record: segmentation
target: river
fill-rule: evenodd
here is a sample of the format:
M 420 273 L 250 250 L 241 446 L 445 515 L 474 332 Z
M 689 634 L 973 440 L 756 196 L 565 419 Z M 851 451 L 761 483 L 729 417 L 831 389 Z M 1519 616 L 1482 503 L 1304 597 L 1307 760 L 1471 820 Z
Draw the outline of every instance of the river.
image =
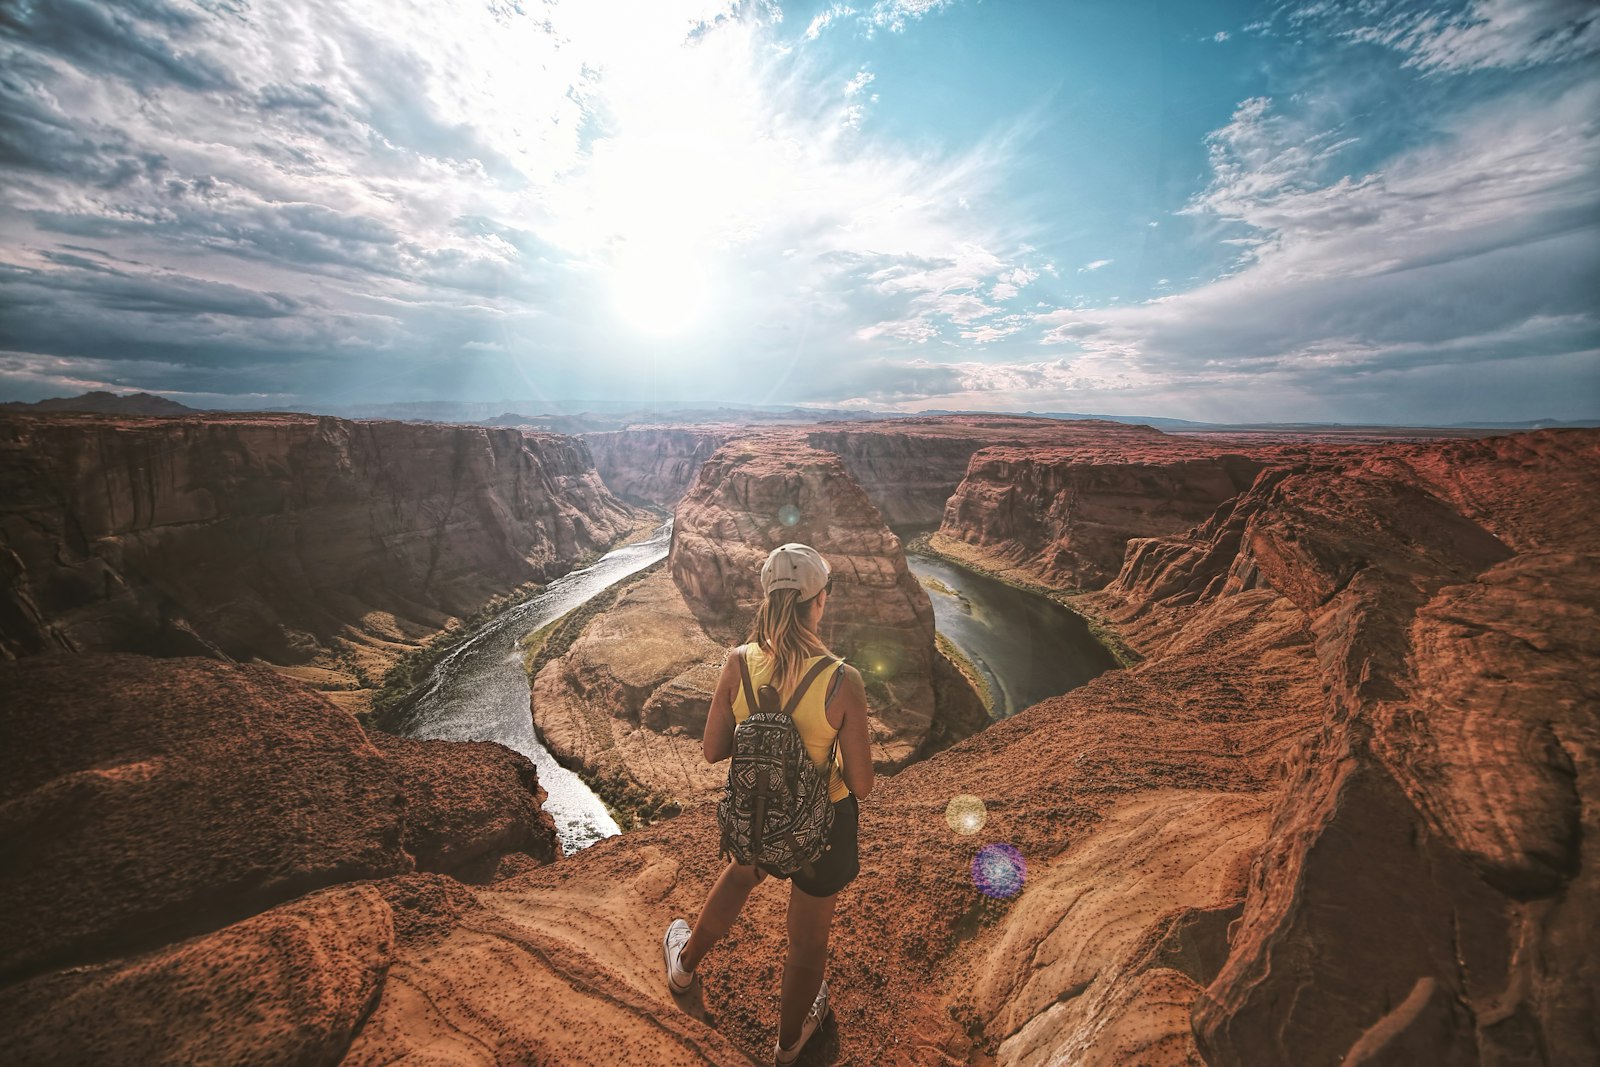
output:
M 561 766 L 537 740 L 532 723 L 529 685 L 517 641 L 578 607 L 613 584 L 665 557 L 671 542 L 670 521 L 643 541 L 614 550 L 590 567 L 564 575 L 529 600 L 498 615 L 438 661 L 423 682 L 411 708 L 409 736 L 425 739 L 496 741 L 523 754 L 535 763 L 565 853 L 570 854 L 621 831 L 602 803 L 577 775 Z M 914 574 L 929 588 L 938 629 L 955 643 L 989 682 L 996 697 L 995 718 L 1003 718 L 1046 697 L 1060 694 L 1117 665 L 1109 653 L 1091 637 L 1082 618 L 1053 602 L 932 557 L 911 554 L 907 559 Z
M 963 652 L 988 683 L 995 698 L 993 719 L 1005 718 L 1041 700 L 1066 692 L 1119 665 L 1111 653 L 1092 636 L 1084 619 L 1056 602 L 931 556 L 908 553 L 908 566 L 927 590 L 933 605 L 937 629 Z
M 649 539 L 614 550 L 593 565 L 557 579 L 531 599 L 499 615 L 433 666 L 412 707 L 409 736 L 425 739 L 496 741 L 532 759 L 547 797 L 544 809 L 552 814 L 565 852 L 569 854 L 621 831 L 600 800 L 575 773 L 559 765 L 536 738 L 531 717 L 529 684 L 517 641 L 575 609 L 612 584 L 664 558 L 670 545 L 671 522 L 657 528 Z

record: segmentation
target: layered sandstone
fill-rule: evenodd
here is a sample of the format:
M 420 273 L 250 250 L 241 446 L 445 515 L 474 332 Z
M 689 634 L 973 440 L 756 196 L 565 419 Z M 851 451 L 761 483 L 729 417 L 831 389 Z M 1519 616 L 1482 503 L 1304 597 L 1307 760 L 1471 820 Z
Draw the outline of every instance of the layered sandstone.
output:
M 1195 1030 L 1208 1063 L 1331 1062 L 1347 1053 L 1360 1062 L 1583 1062 L 1600 1054 L 1591 1026 L 1597 975 L 1590 954 L 1574 949 L 1595 937 L 1600 886 L 1583 851 L 1599 826 L 1594 663 L 1600 592 L 1600 539 L 1581 517 L 1600 502 L 1600 434 L 1547 432 L 1440 446 L 1388 448 L 1269 473 L 1228 508 L 1190 535 L 1133 543 L 1122 575 L 1103 595 L 1134 625 L 1170 612 L 1181 618 L 1240 598 L 1272 593 L 1304 618 L 1328 705 L 1289 756 L 1223 967 L 1194 1002 Z
M 854 424 L 824 425 L 805 434 L 809 445 L 837 454 L 892 527 L 931 527 L 940 524 L 946 505 L 966 475 L 971 457 L 983 447 L 1006 444 L 1029 448 L 1104 446 L 1119 442 L 1131 446 L 1163 439 L 1161 433 L 1151 428 L 1097 420 L 1067 420 L 1005 415 L 967 415 L 918 417 Z
M 517 869 L 556 858 L 560 850 L 531 763 L 502 746 L 369 738 L 354 718 L 310 690 L 263 667 L 237 667 L 208 660 L 91 654 L 32 657 L 0 667 L 0 832 L 7 921 L 0 937 L 0 981 L 158 946 L 222 927 L 324 886 L 419 870 L 488 882 L 508 855 Z
M 767 554 L 782 543 L 801 542 L 816 548 L 830 563 L 834 583 L 819 637 L 864 672 L 872 707 L 874 760 L 888 767 L 900 767 L 913 758 L 928 734 L 935 712 L 932 681 L 936 657 L 933 612 L 926 593 L 907 568 L 901 543 L 836 455 L 810 447 L 794 436 L 770 435 L 731 442 L 707 460 L 693 490 L 679 502 L 667 565 L 688 607 L 717 644 L 727 647 L 744 640 L 761 598 L 759 574 Z
M 1593 954 L 1600 900 L 1592 843 L 1600 839 L 1595 680 L 1600 544 L 1589 518 L 1600 503 L 1600 432 L 1550 432 L 1471 442 L 1311 454 L 1305 462 L 1268 471 L 1191 532 L 1133 541 L 1116 581 L 1075 603 L 1111 622 L 1144 657 L 881 780 L 862 808 L 862 876 L 839 895 L 829 966 L 835 1012 L 808 1058 L 839 1063 L 1588 1063 L 1598 1058 Z M 721 869 L 711 805 L 699 803 L 680 816 L 486 886 L 415 872 L 304 896 L 176 945 L 114 943 L 72 969 L 37 968 L 0 991 L 0 1014 L 19 1049 L 70 1059 L 184 1060 L 251 1047 L 259 1060 L 742 1063 L 770 1056 L 785 939 L 785 888 L 760 885 L 728 937 L 705 959 L 694 994 L 674 1000 L 660 977 L 659 933 L 673 916 L 694 916 Z M 353 748 L 319 772 L 321 804 L 346 803 L 345 834 L 395 852 L 385 819 L 359 807 L 376 756 Z M 993 841 L 1015 845 L 1029 865 L 1022 892 L 1009 900 L 982 897 L 969 873 L 978 848 Z M 974 837 L 953 834 L 942 814 L 956 792 L 983 797 L 989 821 Z M 71 789 L 149 757 L 91 752 Z M 116 850 L 78 874 L 109 899 L 119 874 Z M 41 804 L 60 820 L 12 842 L 64 833 L 79 807 Z M 43 737 L 57 712 L 46 706 L 7 736 Z M 294 744 L 249 749 L 260 763 L 299 758 Z M 99 835 L 127 840 L 145 828 L 104 818 Z M 639 598 L 649 612 L 677 611 L 664 587 Z M 120 894 L 138 896 L 164 883 L 135 877 Z M 60 675 L 29 697 L 78 684 Z M 297 842 L 294 792 L 283 832 Z M 36 810 L 6 797 L 6 819 Z M 0 782 L 39 778 L 22 764 Z
M 1087 590 L 1098 589 L 1118 574 L 1129 539 L 1180 533 L 1209 518 L 1215 509 L 1247 488 L 1265 467 L 1291 462 L 1299 450 L 1279 448 L 1257 449 L 1247 453 L 1151 433 L 1131 447 L 1110 438 L 1063 447 L 991 446 L 975 453 L 961 483 L 946 504 L 934 546 L 959 557 L 972 552 L 990 568 L 1056 588 Z
M 549 749 L 601 780 L 630 781 L 658 794 L 681 801 L 709 793 L 725 781 L 726 769 L 706 764 L 701 747 L 704 725 L 727 649 L 709 639 L 668 573 L 659 568 L 625 590 L 612 605 L 585 627 L 566 653 L 544 666 L 532 682 L 531 706 L 538 734 Z
M 8 658 L 52 649 L 128 651 L 162 655 L 197 655 L 329 668 L 336 688 L 376 681 L 394 654 L 519 584 L 550 579 L 607 545 L 629 527 L 629 513 L 601 486 L 586 448 L 578 439 L 480 427 L 355 422 L 309 415 L 210 415 L 171 419 L 66 416 L 0 418 L 0 647 Z
M 693 483 L 706 459 L 736 432 L 730 427 L 656 427 L 585 433 L 582 439 L 593 455 L 596 469 L 605 486 L 618 497 L 635 503 L 671 509 Z

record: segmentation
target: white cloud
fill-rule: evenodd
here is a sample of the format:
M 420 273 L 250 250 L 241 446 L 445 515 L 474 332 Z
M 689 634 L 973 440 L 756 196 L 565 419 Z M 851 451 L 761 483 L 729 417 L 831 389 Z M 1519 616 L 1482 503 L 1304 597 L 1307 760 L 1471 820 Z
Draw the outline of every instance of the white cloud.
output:
M 1319 4 L 1298 12 L 1301 20 L 1331 21 L 1346 38 L 1390 47 L 1406 54 L 1406 64 L 1426 71 L 1459 72 L 1487 69 L 1514 69 L 1580 60 L 1600 52 L 1600 12 L 1592 0 L 1473 0 L 1464 11 L 1448 15 L 1435 9 L 1398 11 L 1373 24 L 1350 27 L 1342 25 L 1365 12 Z
M 1079 273 L 1091 272 L 1096 271 L 1114 262 L 1112 259 L 1099 259 L 1086 264 L 1078 269 Z
M 1220 31 L 1209 38 L 1212 42 L 1223 43 L 1230 39 L 1231 35 L 1225 31 Z
M 1324 166 L 1340 139 L 1332 134 L 1308 137 L 1263 100 L 1249 100 L 1212 139 L 1215 179 L 1188 210 L 1242 227 L 1244 256 L 1235 272 L 1206 286 L 1132 306 L 1060 310 L 1036 317 L 1045 342 L 1124 361 L 1150 379 L 1175 387 L 1238 388 L 1247 382 L 1264 397 L 1294 395 L 1294 384 L 1372 382 L 1401 370 L 1488 364 L 1515 354 L 1556 360 L 1593 347 L 1600 330 L 1592 295 L 1600 276 L 1600 243 L 1593 238 L 1600 183 L 1600 82 L 1542 89 L 1483 104 L 1456 118 L 1439 141 L 1404 152 L 1368 174 L 1331 176 Z M 1599 366 L 1589 376 L 1594 395 L 1600 395 Z
M 300 324 L 247 331 L 192 318 L 176 343 L 197 373 L 208 360 L 205 335 L 269 373 L 296 374 L 297 359 L 345 354 L 353 387 L 371 388 L 356 364 L 376 346 L 391 354 L 381 388 L 469 387 L 447 371 L 452 358 L 522 377 L 537 358 L 548 389 L 604 372 L 628 386 L 661 348 L 646 349 L 613 311 L 612 276 L 637 261 L 704 270 L 719 298 L 703 332 L 684 349 L 791 361 L 796 337 L 845 345 L 859 332 L 906 344 L 955 334 L 996 311 L 977 295 L 1026 270 L 992 207 L 1008 149 L 1000 137 L 954 151 L 906 150 L 867 135 L 814 105 L 837 69 L 777 45 L 769 21 L 730 0 L 651 0 L 626 19 L 596 5 L 464 7 L 441 19 L 432 3 L 365 0 L 336 5 L 264 0 L 226 19 L 197 15 L 182 33 L 165 26 L 167 50 L 218 83 L 167 84 L 145 69 L 104 71 L 101 56 L 18 50 L 0 105 L 35 116 L 36 129 L 68 132 L 30 147 L 44 167 L 6 173 L 0 220 L 9 240 L 0 263 L 28 269 L 30 302 L 51 289 L 34 284 L 61 270 L 29 251 L 69 240 L 141 261 L 143 270 L 178 272 L 192 292 L 223 285 L 307 302 Z M 32 303 L 26 334 L 66 337 L 72 310 Z M 874 73 L 862 68 L 844 86 L 845 107 L 871 105 Z M 127 336 L 155 339 L 162 322 L 124 313 Z M 920 17 L 940 4 L 874 8 L 890 20 Z M 116 324 L 93 320 L 95 344 L 107 344 Z M 38 41 L 71 40 L 53 24 L 37 27 Z M 47 21 L 60 13 L 46 5 L 26 15 Z M 277 369 L 261 352 L 281 344 Z M 336 374 L 303 385 L 330 387 Z
M 815 15 L 803 35 L 806 40 L 816 40 L 824 30 L 836 21 L 857 14 L 855 9 L 845 5 L 836 4 Z
M 878 0 L 865 17 L 874 26 L 887 29 L 891 32 L 903 32 L 910 23 L 953 5 L 957 0 Z

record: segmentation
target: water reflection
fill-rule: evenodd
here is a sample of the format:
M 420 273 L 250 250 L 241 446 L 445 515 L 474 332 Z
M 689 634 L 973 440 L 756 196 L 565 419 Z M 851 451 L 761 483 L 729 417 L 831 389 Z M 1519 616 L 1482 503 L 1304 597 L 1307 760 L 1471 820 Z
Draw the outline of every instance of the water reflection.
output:
M 529 687 L 517 640 L 578 607 L 614 583 L 665 557 L 670 544 L 671 522 L 658 527 L 649 540 L 615 550 L 590 567 L 561 577 L 527 602 L 500 615 L 434 666 L 412 711 L 410 736 L 425 739 L 496 741 L 518 751 L 536 763 L 540 783 L 549 795 L 543 809 L 552 814 L 564 849 L 568 854 L 621 831 L 597 796 L 574 773 L 560 766 L 536 739 L 531 716 Z
M 937 630 L 954 642 L 988 683 L 995 698 L 994 718 L 1005 718 L 1043 699 L 1064 693 L 1117 666 L 1114 656 L 1092 636 L 1083 618 L 1046 598 L 926 555 L 908 555 L 909 567 L 926 588 L 933 604 Z

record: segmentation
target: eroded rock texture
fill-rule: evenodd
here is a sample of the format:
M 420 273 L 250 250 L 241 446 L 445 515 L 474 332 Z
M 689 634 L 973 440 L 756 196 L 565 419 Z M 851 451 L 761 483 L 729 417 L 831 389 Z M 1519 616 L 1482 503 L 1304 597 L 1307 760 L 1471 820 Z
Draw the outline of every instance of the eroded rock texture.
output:
M 1600 595 L 1600 433 L 1559 431 L 1477 441 L 1317 450 L 1271 467 L 1191 530 L 1131 542 L 1116 580 L 1074 602 L 1115 628 L 1143 659 L 1027 710 L 881 781 L 862 807 L 862 876 L 840 893 L 828 968 L 836 1017 L 819 1034 L 809 1062 L 920 1064 L 1428 1064 L 1589 1063 L 1600 1057 L 1593 950 L 1600 896 L 1592 847 L 1597 835 L 1596 610 Z M 486 886 L 414 871 L 305 896 L 193 934 L 200 939 L 79 954 L 83 967 L 31 966 L 0 991 L 0 1016 L 22 1049 L 83 1050 L 80 1061 L 154 1050 L 151 1061 L 192 1059 L 203 1024 L 224 1052 L 254 1046 L 260 1061 L 741 1063 L 770 1057 L 785 944 L 786 888 L 770 880 L 755 889 L 740 921 L 702 964 L 696 993 L 674 1000 L 660 978 L 659 933 L 673 916 L 694 917 L 722 867 L 709 803 Z M 409 829 L 368 795 L 399 801 L 407 786 L 377 787 L 385 755 L 357 744 L 316 776 L 354 847 L 382 858 L 409 853 Z M 145 749 L 102 751 L 43 774 L 7 745 L 4 781 L 34 783 L 5 800 L 6 856 L 51 854 L 37 839 L 70 831 L 22 820 L 46 789 L 110 788 L 98 776 L 153 759 Z M 672 630 L 647 657 L 682 693 L 653 707 L 623 661 L 607 677 L 605 643 L 628 639 L 598 628 L 573 676 L 670 730 L 699 690 L 689 631 Z M 975 889 L 970 864 L 988 842 L 1013 844 L 1028 862 L 1020 895 L 990 900 Z M 124 840 L 78 875 L 110 899 L 143 827 L 94 816 Z M 838 479 L 805 452 L 760 460 L 777 481 L 817 494 Z M 626 593 L 639 620 L 681 617 L 679 585 L 655 578 Z M 721 481 L 753 504 L 731 523 L 743 541 L 777 496 L 735 473 L 734 444 Z M 945 825 L 945 804 L 958 792 L 985 799 L 988 823 L 968 838 Z M 261 848 L 281 866 L 310 848 L 286 817 Z M 85 729 L 43 702 L 27 737 Z M 249 752 L 312 766 L 289 739 Z M 738 587 L 735 572 L 706 569 L 700 589 Z M 83 935 L 78 921 L 46 914 L 64 940 Z M 141 874 L 130 886 L 179 898 Z M 171 1030 L 152 1035 L 135 1002 Z M 40 693 L 77 684 L 57 676 Z
M 1285 458 L 1275 450 L 1232 451 L 1151 432 L 1142 440 L 1124 443 L 1111 436 L 1064 447 L 991 446 L 976 453 L 958 490 L 948 498 L 935 546 L 959 557 L 969 546 L 987 568 L 1006 570 L 1025 580 L 1058 588 L 1090 590 L 1102 587 L 1119 572 L 1128 539 L 1183 532 L 1210 517 L 1215 509 L 1248 487 L 1262 469 Z
M 710 793 L 726 781 L 726 768 L 706 764 L 701 746 L 706 718 L 727 649 L 711 640 L 692 614 L 668 572 L 660 568 L 627 589 L 614 604 L 585 628 L 566 654 L 545 665 L 533 682 L 531 702 L 534 719 L 546 747 L 603 779 L 629 780 L 667 797 L 682 800 Z
M 1152 428 L 1094 420 L 1071 421 L 1020 416 L 972 415 L 896 419 L 892 421 L 826 425 L 806 433 L 806 441 L 814 447 L 835 453 L 883 514 L 886 522 L 895 528 L 939 525 L 947 504 L 968 473 L 969 460 L 982 448 L 1005 444 L 1037 450 L 1055 447 L 1162 441 L 1164 436 Z
M 94 654 L 33 657 L 0 667 L 0 867 L 7 921 L 0 933 L 0 980 L 12 980 L 69 965 L 154 949 L 181 937 L 212 931 L 322 887 L 416 870 L 436 871 L 487 882 L 507 856 L 521 856 L 527 865 L 552 859 L 560 852 L 532 764 L 499 745 L 369 739 L 353 717 L 304 687 L 263 667 L 238 667 L 207 660 Z
M 600 484 L 585 446 L 574 438 L 479 427 L 348 421 L 309 415 L 209 415 L 172 419 L 90 416 L 0 417 L 0 648 L 8 658 L 53 649 L 263 659 L 276 664 L 361 669 L 364 650 L 416 641 L 523 582 L 550 579 L 617 538 L 631 523 L 625 510 Z M 387 663 L 380 654 L 364 665 L 372 681 Z
M 1434 1063 L 1581 1062 L 1600 1054 L 1592 1022 L 1597 987 L 1590 955 L 1568 947 L 1593 936 L 1600 893 L 1581 852 L 1597 821 L 1595 660 L 1600 538 L 1572 518 L 1600 501 L 1600 436 L 1582 432 L 1550 432 L 1439 446 L 1394 447 L 1273 472 L 1192 534 L 1130 545 L 1127 565 L 1107 595 L 1132 607 L 1218 604 L 1252 590 L 1276 592 L 1305 618 L 1330 706 L 1292 754 L 1226 965 L 1195 1006 L 1196 1031 L 1211 1063 L 1336 1062 L 1348 1052 L 1366 1062 L 1404 1062 L 1423 1048 Z
M 675 428 L 661 427 L 586 433 L 581 437 L 592 453 L 598 474 L 610 491 L 626 501 L 671 509 L 693 483 L 701 466 L 711 454 L 736 432 L 730 428 Z
M 792 437 L 772 435 L 729 443 L 707 461 L 693 490 L 678 505 L 668 567 L 689 608 L 717 643 L 727 648 L 744 639 L 761 597 L 759 572 L 768 552 L 794 540 L 813 546 L 829 560 L 834 582 L 820 636 L 827 645 L 864 671 L 873 705 L 875 758 L 893 768 L 912 759 L 928 733 L 934 715 L 933 666 L 936 655 L 932 607 L 925 592 L 908 570 L 900 542 L 836 455 L 813 448 Z

